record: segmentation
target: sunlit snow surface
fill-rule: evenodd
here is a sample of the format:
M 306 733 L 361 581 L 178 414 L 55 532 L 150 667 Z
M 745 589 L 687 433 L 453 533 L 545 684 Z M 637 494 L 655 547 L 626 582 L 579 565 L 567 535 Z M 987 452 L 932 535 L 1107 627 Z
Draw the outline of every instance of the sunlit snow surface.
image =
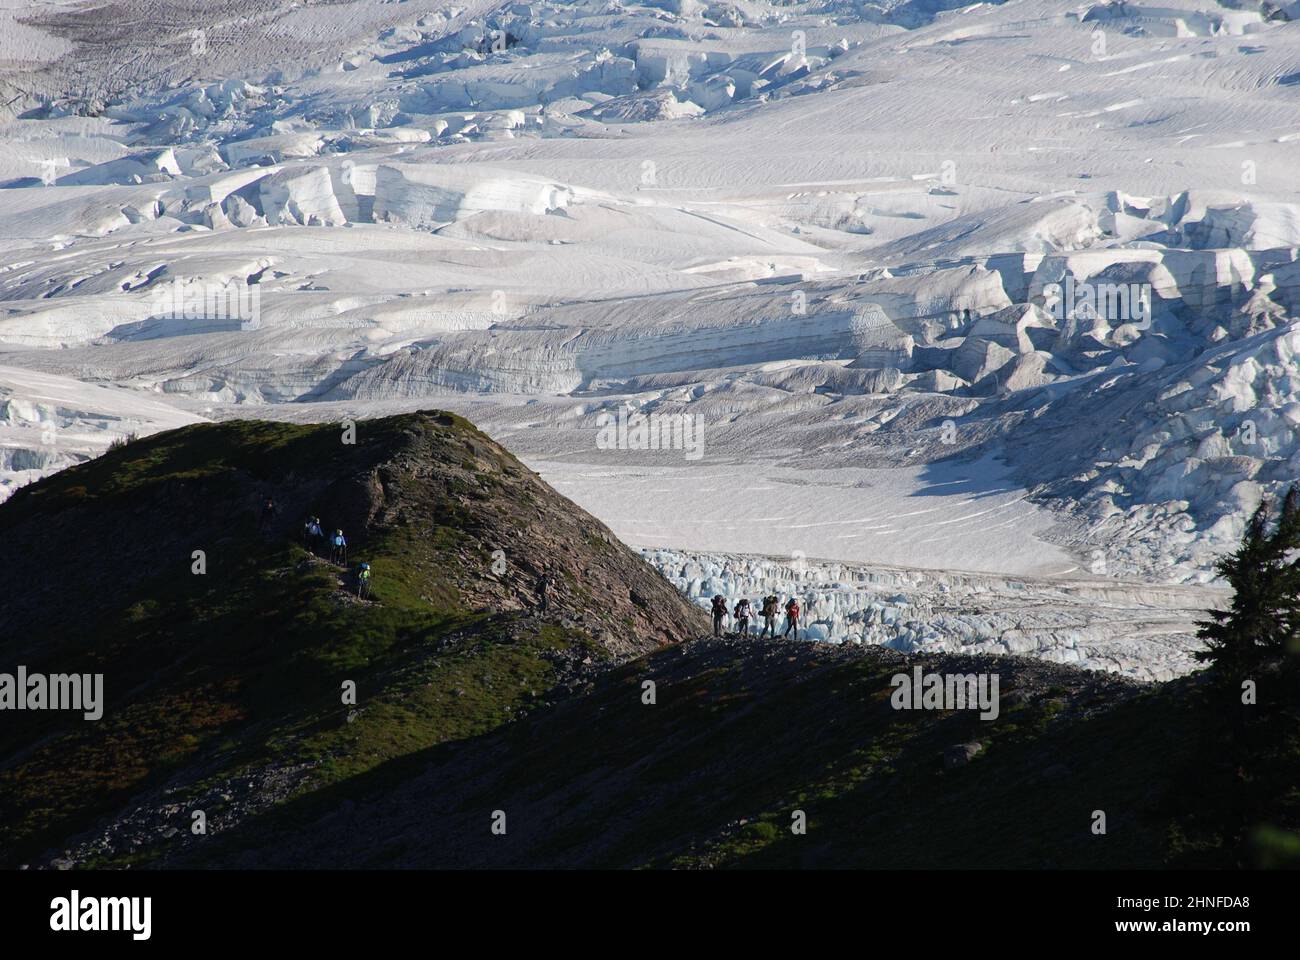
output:
M 1107 621 L 1095 595 L 1068 592 L 1071 582 L 1204 584 L 1259 500 L 1300 476 L 1300 181 L 1300 3 L 1199 0 L 1083 4 L 1033 0 L 968 5 L 943 0 L 491 3 L 108 0 L 98 4 L 0 1 L 0 493 L 101 452 L 114 437 L 229 416 L 343 420 L 437 405 L 465 413 L 634 545 L 686 556 L 757 555 L 1060 580 L 1070 617 Z M 621 411 L 689 418 L 703 429 L 700 453 L 601 444 L 600 423 Z M 1187 627 L 1162 653 L 1116 615 L 1106 653 L 1077 654 L 1086 665 L 1159 675 L 1187 669 Z M 1060 284 L 1145 292 L 1146 315 L 1061 301 Z M 169 290 L 252 291 L 253 313 L 176 309 Z M 1187 587 L 1179 610 L 1218 602 L 1218 592 Z
M 762 466 L 648 469 L 633 467 L 597 469 L 536 462 L 529 464 L 562 493 L 606 521 L 625 543 L 642 548 L 676 547 L 693 551 L 768 554 L 824 558 L 863 563 L 928 566 L 940 555 L 954 569 L 1049 576 L 1079 571 L 1079 565 L 1064 551 L 1037 536 L 1052 525 L 1051 516 L 1028 501 L 1025 491 L 999 477 L 1000 471 L 990 464 L 877 469 L 807 470 Z

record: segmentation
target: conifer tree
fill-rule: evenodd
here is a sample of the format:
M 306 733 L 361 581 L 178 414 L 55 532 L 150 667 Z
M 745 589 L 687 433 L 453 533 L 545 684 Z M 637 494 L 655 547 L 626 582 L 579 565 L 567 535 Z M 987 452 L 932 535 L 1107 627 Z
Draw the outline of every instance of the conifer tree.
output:
M 1225 681 L 1234 682 L 1265 662 L 1277 660 L 1300 645 L 1300 483 L 1289 488 L 1273 523 L 1271 503 L 1264 499 L 1247 523 L 1239 549 L 1217 562 L 1216 569 L 1235 592 L 1229 609 L 1210 611 L 1211 619 L 1199 622 L 1198 636 L 1205 640 L 1208 648 L 1195 654 L 1199 660 L 1211 662 Z

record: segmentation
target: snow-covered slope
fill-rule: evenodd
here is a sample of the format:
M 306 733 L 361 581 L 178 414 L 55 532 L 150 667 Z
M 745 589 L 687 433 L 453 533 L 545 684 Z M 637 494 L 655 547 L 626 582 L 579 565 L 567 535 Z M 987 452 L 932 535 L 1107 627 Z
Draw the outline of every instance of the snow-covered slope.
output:
M 7 496 L 12 490 L 41 476 L 103 453 L 110 442 L 117 439 L 145 435 L 204 420 L 151 396 L 116 386 L 83 383 L 73 379 L 32 372 L 18 367 L 0 366 L 0 495 Z
M 633 543 L 649 547 L 1129 581 L 1205 582 L 1258 499 L 1300 476 L 1300 262 L 1300 6 L 1289 0 L 957 3 L 944 0 L 452 2 L 49 2 L 0 8 L 0 384 L 9 413 L 0 491 L 92 453 L 115 435 L 206 417 L 338 418 L 435 405 L 464 411 Z M 23 424 L 49 384 L 113 386 L 73 404 L 53 445 Z M 607 425 L 639 415 L 688 433 L 653 446 Z M 116 412 L 132 396 L 149 409 Z

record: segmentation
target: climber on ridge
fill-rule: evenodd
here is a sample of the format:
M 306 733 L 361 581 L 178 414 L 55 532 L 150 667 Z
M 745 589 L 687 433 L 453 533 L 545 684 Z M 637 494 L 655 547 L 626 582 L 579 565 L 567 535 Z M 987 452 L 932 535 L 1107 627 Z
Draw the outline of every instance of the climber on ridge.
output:
M 304 545 L 311 553 L 319 555 L 321 551 L 321 545 L 323 534 L 319 517 L 309 517 L 304 526 Z
M 788 600 L 785 606 L 785 610 L 787 618 L 787 624 L 786 629 L 783 635 L 783 639 L 789 636 L 791 630 L 793 630 L 795 635 L 795 640 L 798 640 L 798 630 L 800 611 L 800 606 L 797 598 L 791 596 Z
M 777 595 L 773 594 L 764 597 L 762 601 L 761 614 L 763 618 L 763 628 L 759 635 L 760 639 L 770 634 L 771 638 L 775 640 L 775 623 L 779 601 Z
M 716 637 L 721 637 L 723 632 L 723 622 L 727 614 L 727 607 L 726 600 L 720 595 L 715 595 L 712 599 L 711 606 L 713 621 L 713 635 Z
M 347 559 L 347 542 L 341 529 L 337 529 L 330 541 L 331 545 L 330 561 L 337 564 L 346 565 Z
M 749 638 L 749 624 L 751 613 L 750 601 L 746 598 L 741 598 L 735 606 L 733 613 L 736 623 L 738 635 L 745 638 Z

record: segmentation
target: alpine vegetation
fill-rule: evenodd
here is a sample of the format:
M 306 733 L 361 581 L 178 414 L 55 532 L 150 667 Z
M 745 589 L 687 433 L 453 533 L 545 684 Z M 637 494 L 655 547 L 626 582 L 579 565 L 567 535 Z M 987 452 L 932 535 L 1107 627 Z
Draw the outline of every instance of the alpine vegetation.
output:
M 941 862 L 948 867 L 1034 867 L 1046 858 L 1075 868 L 1285 862 L 1293 818 L 1294 679 L 1272 646 L 1248 664 L 1240 706 L 1206 696 L 1198 673 L 1159 683 L 1008 652 L 826 642 L 814 628 L 836 613 L 824 596 L 787 588 L 821 568 L 800 555 L 768 569 L 763 588 L 737 578 L 706 600 L 712 618 L 640 556 L 467 420 L 440 410 L 351 422 L 355 443 L 340 443 L 339 421 L 300 425 L 238 419 L 156 433 L 23 487 L 0 507 L 0 565 L 31 564 L 47 575 L 5 601 L 5 626 L 39 657 L 111 658 L 120 698 L 98 723 L 73 723 L 50 709 L 7 714 L 0 743 L 0 865 L 60 868 L 567 867 L 880 867 Z M 1238 578 L 1244 620 L 1225 619 L 1225 630 L 1250 632 L 1256 608 L 1287 621 L 1289 607 L 1251 584 L 1282 584 L 1296 513 L 1293 503 L 1276 543 L 1249 547 L 1265 579 Z M 1005 635 L 1048 594 L 1010 577 L 991 600 L 982 580 L 951 574 L 934 592 L 953 594 L 951 617 L 988 603 L 1010 604 Z M 1094 843 L 1094 796 L 1103 796 L 1113 830 L 1121 813 L 1153 826 L 1119 844 Z M 119 544 L 92 572 L 99 589 L 70 593 L 58 585 L 86 576 L 86 540 Z M 806 814 L 806 833 L 790 833 L 792 796 Z M 1239 770 L 1250 771 L 1249 804 L 1239 803 Z M 25 669 L 10 688 L 39 688 Z M 194 551 L 206 554 L 202 577 L 192 569 Z M 991 822 L 1035 826 L 989 832 Z M 923 822 L 924 837 L 896 825 Z

